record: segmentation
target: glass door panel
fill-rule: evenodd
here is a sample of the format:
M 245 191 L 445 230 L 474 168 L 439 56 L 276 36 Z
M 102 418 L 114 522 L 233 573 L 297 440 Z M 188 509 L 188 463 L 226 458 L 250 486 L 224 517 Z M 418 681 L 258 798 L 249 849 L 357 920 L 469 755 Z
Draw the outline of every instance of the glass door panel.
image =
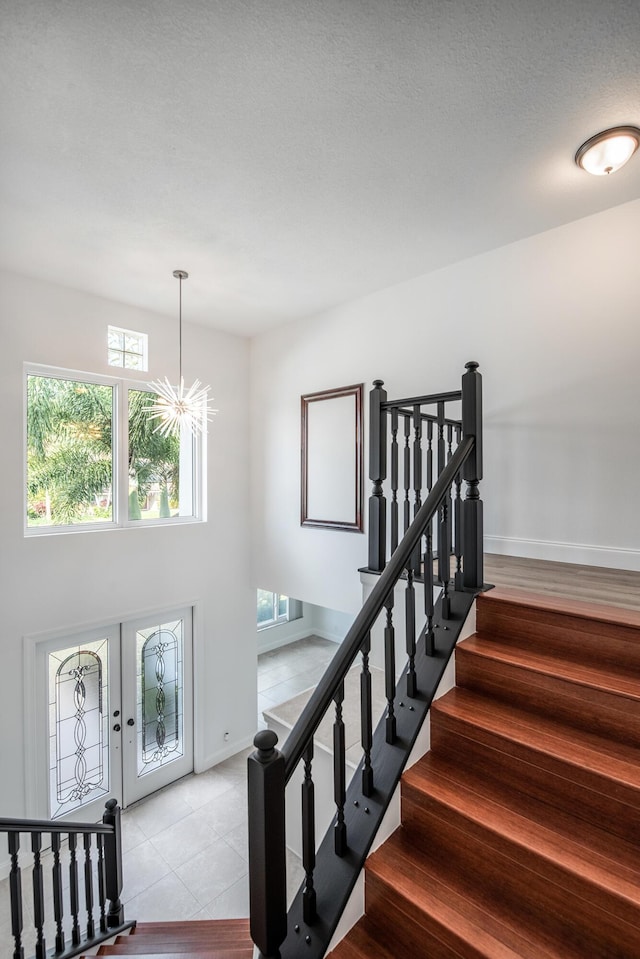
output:
M 41 726 L 45 736 L 39 750 L 46 744 L 47 796 L 46 818 L 63 818 L 78 821 L 91 821 L 101 818 L 107 799 L 114 797 L 120 802 L 122 793 L 119 726 L 118 721 L 120 701 L 120 645 L 119 626 L 111 627 L 51 641 L 38 645 L 39 673 L 47 687 L 46 710 L 40 704 Z
M 127 805 L 193 770 L 192 717 L 192 660 L 191 611 L 186 609 L 156 619 L 128 623 L 123 626 L 123 698 L 125 718 L 123 729 L 124 794 Z

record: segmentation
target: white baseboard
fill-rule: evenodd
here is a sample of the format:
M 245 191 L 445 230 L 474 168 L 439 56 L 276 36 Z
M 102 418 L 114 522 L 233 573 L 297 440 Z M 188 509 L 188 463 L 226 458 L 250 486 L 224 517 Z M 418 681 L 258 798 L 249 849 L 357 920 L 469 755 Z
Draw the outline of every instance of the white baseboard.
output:
M 314 635 L 339 645 L 344 638 L 344 636 L 340 637 L 325 630 L 316 628 L 314 627 L 311 633 L 307 633 L 307 635 Z
M 285 637 L 281 637 L 266 643 L 263 645 L 259 638 L 257 652 L 258 656 L 262 654 L 285 646 L 305 638 L 311 635 L 319 636 L 321 638 L 326 639 L 335 643 L 340 643 L 341 639 L 323 630 L 309 626 L 294 633 L 290 633 Z
M 518 556 L 567 563 L 636 571 L 640 571 L 640 550 L 623 548 L 527 539 L 515 537 L 504 537 L 485 535 L 484 540 L 485 552 L 503 555 Z
M 194 770 L 197 773 L 201 773 L 247 748 L 253 745 L 253 739 L 254 733 L 248 736 L 230 743 L 226 743 L 223 748 L 213 753 L 208 754 L 197 766 Z

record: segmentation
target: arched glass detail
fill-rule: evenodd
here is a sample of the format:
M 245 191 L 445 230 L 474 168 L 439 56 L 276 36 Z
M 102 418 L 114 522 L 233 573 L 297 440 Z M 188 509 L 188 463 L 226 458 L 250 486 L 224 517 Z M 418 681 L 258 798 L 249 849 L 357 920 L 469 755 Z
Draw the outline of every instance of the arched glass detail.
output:
M 50 807 L 52 818 L 58 818 L 109 793 L 107 639 L 77 647 L 72 647 L 49 654 Z
M 137 775 L 141 776 L 173 761 L 184 755 L 183 724 L 183 621 L 179 620 L 137 631 L 137 704 L 138 724 Z

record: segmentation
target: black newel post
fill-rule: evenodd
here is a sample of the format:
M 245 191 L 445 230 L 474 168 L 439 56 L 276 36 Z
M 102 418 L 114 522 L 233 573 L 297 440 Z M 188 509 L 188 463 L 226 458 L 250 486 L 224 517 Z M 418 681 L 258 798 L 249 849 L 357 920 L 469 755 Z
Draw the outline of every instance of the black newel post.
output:
M 372 492 L 369 501 L 369 550 L 368 563 L 369 569 L 381 572 L 385 567 L 386 541 L 386 502 L 383 492 L 383 482 L 386 477 L 387 437 L 386 413 L 381 404 L 387 400 L 387 394 L 383 388 L 383 381 L 375 380 L 370 395 L 369 446 L 369 477 L 373 484 Z
M 121 925 L 124 921 L 124 908 L 120 898 L 123 883 L 122 878 L 121 821 L 121 811 L 115 799 L 109 799 L 106 804 L 106 808 L 103 814 L 103 824 L 113 826 L 113 832 L 105 834 L 104 843 L 105 877 L 106 896 L 109 901 L 109 907 L 107 915 L 107 927 L 111 928 Z
M 280 956 L 279 947 L 285 938 L 287 929 L 285 827 L 285 768 L 284 757 L 275 747 L 278 741 L 277 736 L 272 730 L 261 730 L 254 738 L 255 751 L 248 757 L 249 876 L 250 900 L 250 927 L 252 939 L 257 946 L 263 959 L 276 959 Z
M 462 428 L 464 437 L 473 436 L 475 440 L 474 448 L 462 467 L 462 478 L 467 484 L 466 497 L 462 506 L 463 562 L 463 586 L 474 589 L 481 587 L 484 581 L 483 562 L 483 504 L 480 498 L 479 483 L 483 476 L 482 455 L 482 376 L 477 372 L 479 363 L 471 361 L 464 365 L 467 371 L 462 377 Z

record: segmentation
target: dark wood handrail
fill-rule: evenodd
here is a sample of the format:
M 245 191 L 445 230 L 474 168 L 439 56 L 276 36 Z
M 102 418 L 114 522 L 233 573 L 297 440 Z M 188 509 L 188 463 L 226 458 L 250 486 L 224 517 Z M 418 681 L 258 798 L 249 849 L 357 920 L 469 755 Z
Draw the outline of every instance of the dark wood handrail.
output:
M 393 409 L 402 406 L 411 406 L 411 407 L 456 401 L 462 399 L 462 393 L 459 389 L 458 391 L 453 391 L 438 393 L 415 397 L 384 401 L 380 404 L 382 409 Z
M 113 826 L 102 823 L 75 823 L 63 820 L 56 821 L 0 818 L 0 832 L 11 833 L 19 833 L 42 832 L 57 834 L 75 833 L 80 834 L 111 834 L 115 831 Z
M 334 657 L 284 744 L 281 751 L 285 761 L 285 782 L 289 780 L 342 682 L 360 650 L 367 634 L 373 626 L 387 599 L 410 559 L 427 525 L 439 508 L 459 471 L 474 449 L 475 437 L 471 435 L 463 439 L 435 483 L 427 498 L 418 511 L 406 534 L 389 561 L 344 639 Z M 450 397 L 454 394 L 435 394 Z
M 420 411 L 420 419 L 424 422 L 431 422 L 437 425 L 441 423 L 446 426 L 450 425 L 454 427 L 461 427 L 462 423 L 461 419 L 457 419 L 446 417 L 441 420 L 436 414 L 430 414 Z M 403 416 L 413 418 L 415 415 L 414 409 L 400 408 L 395 409 L 399 416 Z

